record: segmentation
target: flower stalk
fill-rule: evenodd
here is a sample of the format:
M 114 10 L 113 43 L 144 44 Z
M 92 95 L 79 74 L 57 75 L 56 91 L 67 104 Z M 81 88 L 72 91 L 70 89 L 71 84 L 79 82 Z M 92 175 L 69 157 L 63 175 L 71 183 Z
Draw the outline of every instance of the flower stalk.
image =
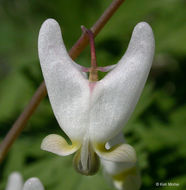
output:
M 88 35 L 90 44 L 91 54 L 91 66 L 88 70 L 89 74 L 89 80 L 90 82 L 94 82 L 98 81 L 98 73 L 97 66 L 96 57 L 95 46 L 94 39 L 94 35 L 91 30 L 89 30 L 83 26 L 81 26 L 83 32 Z

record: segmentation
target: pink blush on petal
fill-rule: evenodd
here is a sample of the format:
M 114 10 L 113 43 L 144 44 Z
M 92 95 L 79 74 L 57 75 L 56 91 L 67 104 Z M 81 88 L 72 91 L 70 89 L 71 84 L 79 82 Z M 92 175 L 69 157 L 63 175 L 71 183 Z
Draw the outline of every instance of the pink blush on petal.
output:
M 92 92 L 96 84 L 96 82 L 89 82 L 90 93 L 91 92 Z

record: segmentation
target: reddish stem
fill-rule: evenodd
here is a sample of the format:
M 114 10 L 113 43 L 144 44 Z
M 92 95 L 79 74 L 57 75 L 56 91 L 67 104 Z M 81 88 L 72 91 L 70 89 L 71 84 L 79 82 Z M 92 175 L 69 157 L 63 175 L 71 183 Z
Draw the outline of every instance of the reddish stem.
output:
M 88 34 L 90 44 L 91 52 L 91 67 L 96 69 L 97 67 L 96 58 L 95 45 L 94 40 L 94 36 L 91 30 L 89 30 L 83 26 L 81 26 L 81 27 L 83 31 L 83 32 Z
M 89 38 L 91 53 L 91 66 L 89 70 L 90 74 L 89 75 L 89 80 L 90 82 L 94 82 L 98 81 L 97 63 L 96 62 L 96 54 L 95 49 L 94 36 L 91 30 L 89 30 L 83 26 L 81 26 L 83 32 L 87 34 Z

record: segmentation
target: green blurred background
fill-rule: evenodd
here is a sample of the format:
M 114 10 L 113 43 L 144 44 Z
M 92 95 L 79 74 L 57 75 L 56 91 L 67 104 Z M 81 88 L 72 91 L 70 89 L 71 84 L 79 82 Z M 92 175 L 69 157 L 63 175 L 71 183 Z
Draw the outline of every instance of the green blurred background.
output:
M 97 57 L 99 66 L 114 64 L 118 61 L 125 51 L 129 42 L 132 30 L 137 23 L 141 21 L 147 21 L 152 27 L 155 35 L 156 45 L 156 51 L 153 66 L 145 88 L 135 111 L 128 123 L 123 130 L 128 143 L 134 146 L 137 152 L 143 181 L 142 190 L 155 189 L 155 182 L 176 182 L 180 184 L 179 187 L 173 187 L 173 189 L 186 190 L 186 106 L 185 102 L 186 96 L 186 79 L 185 75 L 186 69 L 186 0 L 126 0 L 126 1 L 96 38 L 96 43 Z M 15 120 L 22 111 L 43 79 L 39 63 L 37 49 L 37 40 L 40 27 L 43 21 L 48 18 L 54 18 L 60 23 L 63 33 L 63 37 L 68 50 L 72 46 L 81 34 L 80 24 L 90 27 L 110 4 L 112 0 L 52 0 L 0 0 L 0 141 L 2 140 Z M 0 168 L 0 190 L 4 190 L 8 175 L 13 171 L 18 171 L 22 173 L 25 180 L 30 177 L 34 176 L 39 177 L 44 184 L 47 190 L 81 190 L 85 189 L 94 190 L 112 190 L 105 181 L 101 171 L 96 175 L 91 177 L 85 177 L 80 175 L 75 172 L 72 166 L 72 156 L 60 157 L 50 153 L 40 150 L 40 143 L 45 136 L 51 133 L 63 134 L 56 121 L 52 112 L 51 107 L 47 97 L 41 103 L 22 133 L 14 144 Z M 89 47 L 77 58 L 77 63 L 88 66 L 90 63 L 90 58 Z M 169 189 L 172 187 L 159 187 L 163 190 Z

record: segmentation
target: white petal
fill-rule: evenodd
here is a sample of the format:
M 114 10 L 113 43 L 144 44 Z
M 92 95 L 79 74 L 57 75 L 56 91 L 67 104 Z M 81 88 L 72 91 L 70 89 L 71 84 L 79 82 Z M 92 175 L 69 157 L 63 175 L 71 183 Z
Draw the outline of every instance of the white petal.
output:
M 104 169 L 104 173 L 106 178 L 108 178 L 110 182 L 114 185 L 116 189 L 121 190 L 137 190 L 140 188 L 141 184 L 141 179 L 139 171 L 137 167 L 136 166 L 136 162 L 117 162 L 106 160 L 101 157 L 101 163 Z M 122 133 L 120 133 L 117 135 L 107 143 L 107 147 L 106 148 L 110 149 L 115 146 L 125 142 L 124 137 Z
M 104 145 L 99 144 L 97 145 L 93 145 L 95 146 L 95 150 L 96 152 L 102 159 L 115 162 L 129 162 L 136 163 L 136 153 L 133 147 L 128 144 L 124 144 L 113 146 L 111 149 L 107 150 Z
M 23 187 L 23 190 L 44 190 L 44 188 L 42 184 L 38 178 L 33 177 L 33 178 L 28 179 L 25 183 Z
M 154 53 L 154 39 L 152 30 L 150 26 L 146 23 L 142 22 L 137 25 L 134 30 L 127 51 L 114 69 L 105 76 L 102 80 L 98 82 L 94 89 L 92 96 L 90 119 L 90 129 L 91 137 L 93 141 L 102 142 L 106 142 L 120 132 L 132 113 L 139 98 L 147 78 L 151 66 Z
M 88 81 L 84 77 L 77 67 L 68 54 L 64 45 L 61 34 L 60 28 L 57 22 L 53 19 L 49 19 L 45 21 L 40 30 L 38 46 L 39 46 L 39 54 L 40 62 L 42 70 L 46 84 L 49 97 L 54 113 L 60 126 L 70 138 L 77 139 L 82 137 L 87 129 L 88 124 L 89 94 L 89 90 Z
M 7 187 L 6 185 L 6 190 L 21 190 L 23 185 L 23 180 L 21 175 L 19 175 L 21 174 L 17 172 L 13 172 L 13 174 L 12 172 L 8 178 Z
M 109 174 L 110 175 L 115 175 L 122 172 L 123 171 L 132 167 L 135 166 L 136 162 L 130 162 L 132 161 L 126 162 L 114 162 L 107 160 L 106 160 L 101 157 L 101 164 L 103 165 L 105 172 Z M 112 139 L 108 142 L 106 143 L 105 148 L 108 149 L 112 148 L 113 146 L 118 145 L 124 143 L 125 143 L 124 137 L 122 133 L 120 133 L 117 135 Z
M 72 145 L 69 145 L 64 138 L 60 136 L 55 134 L 51 134 L 44 138 L 41 145 L 41 149 L 54 153 L 58 155 L 63 156 L 69 155 L 75 152 L 80 146 L 81 145 L 77 142 L 72 142 Z
M 43 24 L 40 30 L 39 37 L 38 45 L 39 47 L 39 57 L 44 61 L 48 62 L 52 64 L 53 62 L 60 61 L 64 59 L 72 64 L 80 71 L 82 70 L 82 66 L 75 63 L 70 57 L 64 45 L 59 24 L 53 19 L 47 19 Z

